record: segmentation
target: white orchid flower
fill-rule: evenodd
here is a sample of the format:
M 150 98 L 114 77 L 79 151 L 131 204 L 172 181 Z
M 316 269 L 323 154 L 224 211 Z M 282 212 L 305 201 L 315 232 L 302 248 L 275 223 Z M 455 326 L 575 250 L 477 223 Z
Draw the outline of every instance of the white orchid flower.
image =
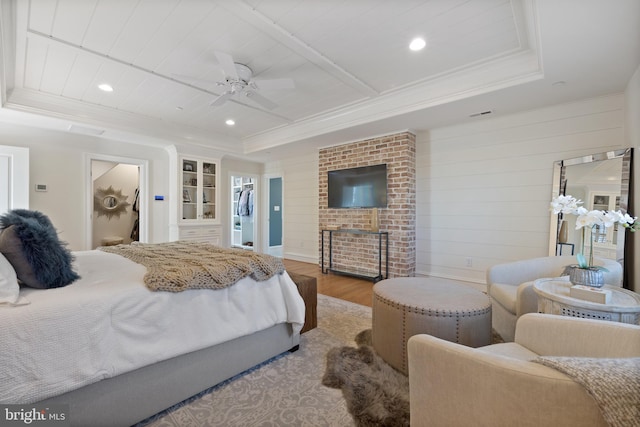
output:
M 638 217 L 632 217 L 627 213 L 625 213 L 622 218 L 619 222 L 623 224 L 626 224 L 624 223 L 631 225 L 635 223 Z
M 585 227 L 591 228 L 592 234 L 595 226 L 611 227 L 618 222 L 631 232 L 640 231 L 640 222 L 637 221 L 638 217 L 632 217 L 627 213 L 623 213 L 619 211 L 588 210 L 582 206 L 583 202 L 569 195 L 564 196 L 560 195 L 552 200 L 550 206 L 554 214 L 571 214 L 577 216 L 575 230 Z M 593 238 L 589 238 L 590 248 L 589 261 L 587 262 L 583 253 L 579 253 L 578 257 L 580 268 L 586 268 L 591 267 L 593 252 Z M 584 252 L 584 230 L 583 235 L 582 251 Z
M 551 210 L 556 214 L 562 213 L 565 214 L 572 214 L 578 209 L 578 205 L 584 203 L 570 195 L 560 195 L 552 200 L 551 205 Z
M 604 214 L 602 218 L 604 226 L 606 227 L 610 227 L 614 225 L 615 223 L 622 222 L 623 218 L 622 212 L 618 211 L 609 211 Z
M 596 225 L 604 225 L 604 218 L 605 212 L 597 210 L 591 210 L 593 211 L 588 211 L 580 214 L 576 221 L 576 230 L 586 226 L 588 227 L 592 227 Z

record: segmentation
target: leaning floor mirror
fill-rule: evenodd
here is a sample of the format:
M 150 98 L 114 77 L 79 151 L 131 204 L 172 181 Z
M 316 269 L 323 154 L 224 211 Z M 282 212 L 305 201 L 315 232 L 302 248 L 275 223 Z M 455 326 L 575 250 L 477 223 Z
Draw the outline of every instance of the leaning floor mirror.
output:
M 561 160 L 554 163 L 553 191 L 552 198 L 561 195 L 571 195 L 584 202 L 583 206 L 589 210 L 621 210 L 627 213 L 629 205 L 632 155 L 634 149 L 628 148 L 570 159 Z M 551 215 L 550 230 L 549 255 L 569 255 L 581 252 L 583 233 L 575 228 L 576 215 Z M 594 256 L 617 260 L 625 268 L 624 260 L 625 254 L 625 228 L 617 225 L 600 229 L 593 237 L 593 248 Z

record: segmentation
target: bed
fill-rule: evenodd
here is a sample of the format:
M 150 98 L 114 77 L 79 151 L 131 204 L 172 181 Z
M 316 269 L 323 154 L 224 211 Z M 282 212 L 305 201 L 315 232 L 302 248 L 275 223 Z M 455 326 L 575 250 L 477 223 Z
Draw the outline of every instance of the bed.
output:
M 305 314 L 304 302 L 286 270 L 260 282 L 246 276 L 230 286 L 219 289 L 192 289 L 181 292 L 153 291 L 143 282 L 149 268 L 121 255 L 100 250 L 72 252 L 72 268 L 81 277 L 68 285 L 44 290 L 22 287 L 15 303 L 0 305 L 0 403 L 45 406 L 60 404 L 67 405 L 70 425 L 87 426 L 126 426 L 131 425 L 277 355 L 297 348 Z

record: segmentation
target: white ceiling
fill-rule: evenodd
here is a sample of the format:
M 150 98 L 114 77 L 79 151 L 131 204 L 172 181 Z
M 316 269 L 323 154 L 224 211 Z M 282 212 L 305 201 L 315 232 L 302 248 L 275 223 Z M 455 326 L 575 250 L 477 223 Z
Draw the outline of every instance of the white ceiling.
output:
M 416 131 L 484 117 L 470 118 L 470 114 L 491 109 L 497 115 L 622 91 L 640 62 L 640 0 L 224 0 L 2 0 L 2 117 L 23 121 L 40 126 L 101 131 L 104 137 L 147 143 L 196 144 L 251 158 L 264 160 L 301 150 L 408 129 Z M 214 52 L 230 53 L 237 62 L 250 66 L 256 79 L 292 78 L 296 89 L 258 92 L 279 106 L 269 111 L 243 96 L 216 108 L 209 105 L 223 90 L 215 83 L 225 78 Z M 427 39 L 427 47 L 419 52 L 409 51 L 408 44 L 416 35 Z M 115 91 L 106 94 L 96 87 L 101 83 L 111 83 Z M 232 128 L 224 124 L 229 117 L 237 122 Z

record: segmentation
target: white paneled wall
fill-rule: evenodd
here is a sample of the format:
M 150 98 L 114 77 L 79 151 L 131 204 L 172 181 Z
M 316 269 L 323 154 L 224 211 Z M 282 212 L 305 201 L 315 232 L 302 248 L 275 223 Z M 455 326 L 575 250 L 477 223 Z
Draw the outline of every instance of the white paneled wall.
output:
M 548 254 L 549 208 L 551 193 L 552 167 L 554 161 L 624 147 L 624 95 L 615 95 L 536 110 L 504 117 L 487 118 L 474 122 L 441 128 L 418 134 L 416 146 L 417 196 L 417 273 L 480 282 L 484 282 L 486 269 L 492 264 Z
M 417 230 L 416 274 L 437 276 L 484 283 L 486 269 L 496 263 L 547 255 L 549 243 L 549 205 L 551 194 L 552 167 L 554 161 L 630 146 L 625 134 L 625 96 L 620 94 L 539 109 L 503 117 L 485 118 L 469 123 L 440 128 L 417 134 L 416 152 Z M 285 258 L 314 262 L 319 258 L 317 243 L 318 223 L 317 151 L 305 155 L 266 164 L 265 173 L 282 173 L 284 178 L 284 196 Z
M 283 238 L 284 258 L 314 263 L 318 260 L 318 152 L 310 149 L 309 152 L 301 156 L 265 165 L 265 174 L 283 174 Z

